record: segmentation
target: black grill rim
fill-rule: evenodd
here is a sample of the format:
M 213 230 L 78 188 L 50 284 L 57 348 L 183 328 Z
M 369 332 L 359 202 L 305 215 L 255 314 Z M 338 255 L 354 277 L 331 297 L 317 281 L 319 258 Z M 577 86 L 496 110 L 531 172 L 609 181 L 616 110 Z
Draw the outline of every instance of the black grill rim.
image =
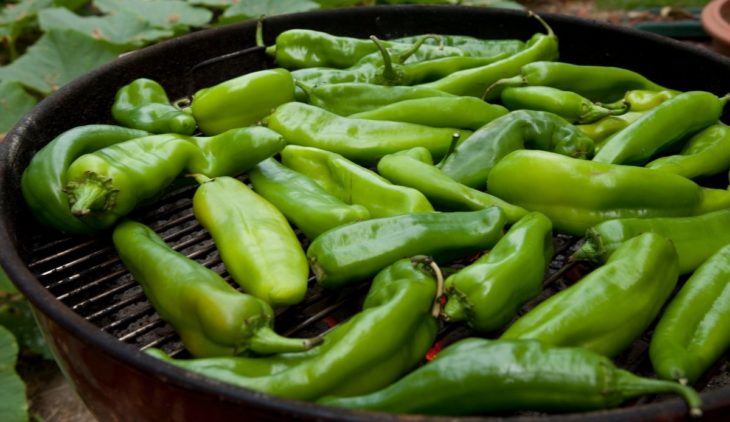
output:
M 103 332 L 59 302 L 52 294 L 41 285 L 25 264 L 18 251 L 21 232 L 12 223 L 20 213 L 23 206 L 19 190 L 19 172 L 13 168 L 27 166 L 22 157 L 28 157 L 27 148 L 22 145 L 23 140 L 43 131 L 37 126 L 50 120 L 69 95 L 109 72 L 135 69 L 136 62 L 154 59 L 158 55 L 184 49 L 191 43 L 222 34 L 250 34 L 252 39 L 256 23 L 251 21 L 193 33 L 128 54 L 85 75 L 66 85 L 43 101 L 19 122 L 0 144 L 0 252 L 0 265 L 35 308 L 73 335 L 102 350 L 111 357 L 153 376 L 161 382 L 169 382 L 181 388 L 206 394 L 212 394 L 243 405 L 314 418 L 336 419 L 346 421 L 399 420 L 398 415 L 333 409 L 311 403 L 279 398 L 214 381 L 159 361 Z M 366 20 L 381 16 L 434 15 L 467 13 L 513 20 L 523 18 L 527 21 L 524 12 L 509 10 L 470 8 L 462 6 L 378 6 L 370 7 L 325 10 L 267 18 L 265 23 L 274 28 L 288 28 L 301 19 L 306 23 L 336 19 L 343 16 L 354 16 Z M 711 52 L 698 49 L 674 40 L 636 30 L 569 16 L 547 13 L 542 15 L 551 25 L 572 27 L 587 31 L 604 32 L 611 36 L 631 37 L 706 63 L 725 68 L 730 73 L 730 59 Z M 686 407 L 680 399 L 675 398 L 657 403 L 604 411 L 547 416 L 508 418 L 516 421 L 577 420 L 637 420 L 654 418 L 660 415 L 681 418 L 686 417 Z M 702 394 L 706 410 L 730 407 L 730 386 Z M 69 128 L 70 122 L 56 120 L 57 133 Z M 497 417 L 468 417 L 459 419 L 467 421 L 504 419 Z M 423 417 L 427 421 L 453 421 L 453 418 Z M 539 28 L 528 22 L 524 30 L 530 34 Z M 275 32 L 265 30 L 267 44 L 271 43 Z

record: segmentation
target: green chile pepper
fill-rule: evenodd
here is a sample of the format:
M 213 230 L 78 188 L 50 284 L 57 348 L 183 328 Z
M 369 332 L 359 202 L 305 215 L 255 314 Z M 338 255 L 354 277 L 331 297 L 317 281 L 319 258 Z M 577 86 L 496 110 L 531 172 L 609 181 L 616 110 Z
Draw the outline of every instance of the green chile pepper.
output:
M 146 296 L 162 319 L 170 323 L 180 335 L 185 346 L 194 356 L 203 357 L 233 355 L 249 351 L 263 354 L 302 351 L 319 344 L 320 339 L 292 339 L 279 336 L 271 329 L 274 316 L 270 306 L 261 300 L 237 291 L 215 272 L 173 250 L 153 231 L 145 225 L 127 219 L 116 226 L 113 233 L 114 244 L 123 263 L 142 286 Z
M 305 254 L 293 230 L 278 209 L 237 179 L 223 176 L 209 179 L 201 175 L 195 175 L 200 184 L 193 198 L 193 210 L 196 218 L 212 235 L 226 268 L 233 279 L 248 293 L 274 306 L 295 304 L 301 301 L 306 294 L 309 271 Z
M 730 94 L 720 99 L 709 92 L 693 91 L 680 94 L 664 102 L 648 111 L 636 121 L 607 140 L 593 160 L 599 162 L 617 164 L 644 164 L 654 155 L 690 134 L 716 123 L 721 116 L 724 105 L 730 98 Z
M 597 153 L 609 137 L 619 131 L 625 128 L 642 116 L 644 112 L 633 112 L 632 111 L 619 115 L 605 117 L 595 122 L 588 124 L 580 124 L 575 126 L 595 142 L 595 152 Z
M 442 257 L 456 253 L 465 254 L 492 247 L 502 235 L 506 220 L 503 212 L 497 206 L 477 211 L 440 213 L 415 213 L 391 217 L 376 218 L 339 227 L 324 233 L 314 240 L 307 249 L 307 256 L 318 283 L 327 288 L 339 287 L 368 278 L 391 263 L 404 257 L 424 254 Z
M 525 148 L 547 150 L 571 157 L 584 158 L 592 156 L 594 147 L 593 141 L 560 116 L 549 112 L 530 110 L 516 110 L 496 119 L 475 132 L 468 138 L 460 143 L 439 165 L 442 171 L 456 181 L 475 188 L 483 187 L 487 182 L 490 172 L 497 163 L 510 152 Z
M 112 108 L 112 115 L 116 121 L 128 127 L 147 131 L 153 133 L 176 133 L 186 135 L 192 135 L 196 128 L 196 122 L 194 117 L 170 104 L 170 101 L 163 87 L 153 79 L 139 78 L 124 86 L 117 91 Z
M 552 238 L 552 223 L 544 215 L 537 213 L 530 213 L 514 224 L 492 249 L 473 263 L 447 278 L 445 282 L 445 293 L 448 299 L 442 311 L 447 320 L 454 321 L 466 320 L 477 332 L 491 332 L 504 326 L 515 316 L 520 306 L 541 292 L 545 272 L 551 261 L 553 253 Z
M 417 190 L 402 186 L 394 185 L 373 171 L 358 165 L 336 153 L 314 148 L 289 145 L 281 151 L 282 164 L 311 178 L 326 191 L 345 203 L 360 205 L 367 209 L 371 217 L 375 218 L 398 215 L 416 212 L 430 212 L 434 210 L 426 197 Z
M 476 130 L 493 120 L 506 114 L 508 110 L 502 106 L 488 103 L 473 97 L 453 96 L 455 97 L 430 97 L 406 100 L 387 105 L 371 110 L 354 114 L 349 116 L 356 119 L 383 120 L 412 123 L 434 127 L 447 127 Z
M 60 231 L 75 234 L 92 234 L 98 230 L 94 227 L 72 214 L 67 195 L 62 191 L 68 182 L 67 171 L 72 162 L 80 156 L 114 144 L 149 135 L 144 131 L 109 125 L 87 125 L 73 128 L 60 134 L 37 152 L 32 158 L 21 179 L 21 190 L 25 201 L 36 219 L 45 225 Z
M 730 169 L 730 127 L 722 123 L 718 123 L 701 131 L 690 138 L 679 154 L 660 158 L 647 163 L 645 167 L 657 170 L 671 172 L 689 178 L 714 175 Z
M 396 184 L 413 188 L 423 193 L 431 202 L 442 210 L 457 211 L 473 211 L 494 206 L 502 208 L 508 222 L 515 222 L 527 214 L 526 210 L 508 203 L 487 193 L 469 187 L 455 181 L 443 173 L 438 167 L 434 166 L 429 152 L 424 148 L 416 148 L 383 157 L 379 162 L 377 168 L 381 176 Z
M 617 355 L 632 343 L 653 321 L 676 285 L 679 273 L 677 253 L 671 241 L 655 233 L 644 233 L 625 242 L 609 257 L 606 263 L 590 273 L 578 282 L 543 301 L 512 324 L 502 335 L 500 339 L 534 339 L 550 345 L 583 347 L 594 352 L 610 357 Z
M 730 192 L 723 189 L 710 189 L 701 187 L 692 181 L 680 176 L 641 167 L 616 165 L 576 159 L 544 151 L 523 150 L 513 152 L 501 160 L 492 170 L 489 177 L 489 191 L 494 195 L 508 202 L 529 210 L 543 213 L 552 221 L 556 231 L 581 236 L 590 227 L 607 220 L 632 217 L 673 217 L 697 215 L 730 207 Z
M 547 111 L 558 115 L 570 122 L 580 124 L 593 122 L 607 116 L 624 114 L 629 106 L 624 104 L 614 109 L 610 109 L 595 103 L 576 93 L 543 86 L 526 86 L 524 87 L 510 87 L 503 90 L 501 94 L 501 101 L 510 110 L 522 109 Z
M 698 393 L 690 387 L 671 382 L 639 377 L 625 370 L 617 368 L 610 359 L 581 348 L 551 347 L 532 340 L 496 341 L 474 338 L 466 338 L 445 347 L 434 360 L 415 370 L 390 386 L 370 394 L 352 397 L 327 397 L 320 399 L 317 403 L 332 406 L 384 412 L 440 415 L 478 415 L 491 412 L 528 411 L 564 412 L 594 410 L 616 407 L 628 399 L 646 394 L 671 393 L 681 395 L 687 403 L 692 416 L 701 416 L 701 399 Z
M 691 273 L 722 247 L 730 242 L 730 233 L 726 229 L 730 224 L 730 209 L 723 209 L 706 214 L 686 217 L 665 217 L 649 218 L 645 217 L 629 218 L 619 218 L 606 221 L 589 228 L 585 233 L 585 242 L 573 255 L 574 260 L 586 260 L 598 263 L 605 262 L 611 254 L 629 239 L 646 232 L 656 233 L 671 240 L 674 244 L 679 258 L 680 274 Z
M 325 32 L 303 29 L 292 29 L 283 32 L 276 37 L 275 44 L 266 48 L 266 53 L 273 57 L 278 66 L 290 69 L 317 67 L 323 67 L 346 68 L 354 65 L 361 59 L 367 55 L 377 51 L 377 47 L 369 40 L 351 37 L 337 36 Z
M 647 111 L 657 106 L 667 100 L 677 96 L 681 92 L 673 90 L 663 90 L 659 91 L 645 90 L 632 90 L 625 93 L 623 101 L 622 102 L 628 105 L 630 111 L 635 112 Z
M 289 144 L 313 147 L 335 152 L 351 160 L 363 163 L 374 163 L 383 156 L 394 152 L 419 146 L 427 147 L 434 156 L 442 157 L 449 148 L 453 134 L 458 131 L 464 139 L 471 131 L 443 128 L 436 128 L 408 123 L 357 119 L 342 117 L 317 107 L 292 101 L 279 107 L 269 117 L 267 123 L 269 128 L 281 134 Z
M 294 82 L 291 74 L 286 69 L 267 69 L 243 75 L 220 83 L 212 87 L 201 89 L 193 95 L 190 109 L 202 132 L 209 135 L 215 135 L 231 129 L 254 125 L 271 113 L 273 109 L 280 105 L 294 100 Z
M 160 351 L 153 351 L 154 355 L 172 364 L 221 381 L 282 397 L 304 400 L 314 400 L 326 394 L 349 395 L 364 394 L 386 386 L 417 365 L 433 342 L 436 334 L 436 321 L 430 314 L 436 290 L 434 277 L 423 269 L 421 264 L 405 258 L 379 272 L 373 281 L 361 311 L 323 336 L 323 344 L 307 352 L 283 355 L 269 358 L 230 358 L 179 360 L 170 358 Z
M 310 239 L 314 239 L 320 234 L 334 227 L 356 221 L 367 220 L 370 216 L 369 212 L 364 206 L 347 204 L 325 190 L 309 177 L 286 167 L 274 159 L 270 158 L 259 163 L 249 174 L 250 180 L 255 191 L 277 208 Z
M 730 348 L 730 289 L 727 282 L 730 277 L 730 244 L 723 247 L 714 254 L 690 277 L 667 307 L 653 332 L 649 350 L 650 359 L 657 374 L 662 378 L 678 380 L 683 383 L 693 383 L 718 359 Z
M 525 48 L 525 41 L 514 39 L 484 39 L 462 35 L 448 35 L 440 34 L 436 37 L 425 40 L 425 44 L 440 47 L 455 47 L 462 51 L 468 56 L 491 56 L 503 53 L 512 54 L 519 52 Z M 423 35 L 410 36 L 395 38 L 390 40 L 391 42 L 412 44 L 420 39 Z

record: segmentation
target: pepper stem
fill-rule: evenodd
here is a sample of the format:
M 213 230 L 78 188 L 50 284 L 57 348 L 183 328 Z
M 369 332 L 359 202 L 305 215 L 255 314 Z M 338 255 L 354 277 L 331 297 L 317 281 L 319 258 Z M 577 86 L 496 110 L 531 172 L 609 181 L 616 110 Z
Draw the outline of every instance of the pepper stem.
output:
M 296 87 L 302 90 L 308 100 L 310 100 L 312 87 L 301 81 L 297 80 L 293 81 L 295 82 Z
M 192 173 L 194 174 L 189 174 L 188 176 L 193 178 L 201 185 L 205 183 L 212 182 L 210 181 L 214 180 L 200 173 Z
M 443 163 L 444 163 L 447 158 L 453 153 L 457 145 L 461 135 L 459 132 L 455 132 L 452 134 L 452 138 L 448 149 L 446 153 L 442 159 L 437 166 L 438 168 Z
M 439 41 L 441 48 L 443 47 L 442 41 L 441 37 L 435 34 L 426 34 L 421 37 L 407 50 L 400 54 L 396 55 L 394 61 L 402 64 L 415 53 L 416 53 L 425 42 L 425 41 L 429 39 L 433 39 Z
M 668 393 L 672 393 L 680 395 L 686 402 L 689 407 L 691 417 L 702 417 L 702 412 L 701 407 L 702 401 L 698 393 L 691 387 L 670 381 L 645 378 L 637 376 L 628 371 L 616 369 L 615 375 L 616 379 L 616 387 L 619 393 L 626 399 L 645 394 Z
M 441 300 L 443 295 L 444 289 L 444 278 L 439 266 L 432 260 L 428 263 L 431 269 L 436 276 L 437 286 L 435 298 L 432 309 L 432 315 L 434 318 L 438 318 L 441 312 Z
M 501 79 L 495 82 L 487 88 L 481 98 L 482 100 L 487 101 L 491 99 L 499 97 L 504 89 L 508 87 L 516 87 L 523 86 L 527 85 L 522 75 L 518 75 L 513 77 Z
M 547 33 L 547 36 L 551 37 L 555 37 L 555 34 L 552 28 L 548 25 L 546 21 L 536 13 L 531 10 L 528 11 L 528 16 L 534 18 L 543 26 Z
M 323 342 L 323 337 L 316 337 L 304 339 L 298 338 L 289 338 L 281 336 L 268 327 L 260 327 L 249 340 L 248 346 L 251 351 L 260 354 L 268 354 L 298 352 L 305 351 Z
M 390 54 L 382 43 L 375 35 L 371 35 L 369 38 L 375 43 L 381 54 L 383 59 L 383 76 L 385 80 L 391 82 L 397 80 L 397 74 L 393 66 L 392 59 Z
M 112 179 L 107 177 L 102 177 L 93 172 L 86 172 L 81 181 L 75 181 L 69 182 L 63 190 L 67 194 L 72 214 L 78 217 L 84 217 L 95 211 L 103 212 L 113 207 L 119 190 L 112 185 Z
M 265 45 L 263 39 L 263 23 L 264 17 L 262 14 L 257 21 L 255 36 L 256 45 L 260 47 L 265 47 Z

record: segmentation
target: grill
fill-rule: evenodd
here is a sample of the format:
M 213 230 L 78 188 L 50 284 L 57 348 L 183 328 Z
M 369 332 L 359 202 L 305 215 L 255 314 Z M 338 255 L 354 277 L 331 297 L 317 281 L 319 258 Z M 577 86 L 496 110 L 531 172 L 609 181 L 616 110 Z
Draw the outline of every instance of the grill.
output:
M 117 88 L 140 76 L 159 80 L 175 98 L 190 95 L 195 90 L 244 73 L 272 66 L 262 49 L 254 45 L 254 24 L 244 23 L 190 35 L 133 53 L 72 83 L 42 103 L 16 127 L 0 145 L 0 264 L 33 304 L 35 314 L 61 366 L 91 410 L 103 419 L 162 419 L 189 420 L 206 419 L 291 420 L 421 420 L 417 417 L 375 414 L 331 409 L 242 390 L 168 366 L 140 352 L 154 346 L 178 358 L 189 357 L 176 333 L 155 313 L 139 286 L 122 265 L 107 233 L 94 237 L 66 236 L 33 223 L 18 189 L 20 176 L 34 152 L 63 130 L 82 124 L 111 122 L 110 107 Z M 719 94 L 730 91 L 730 60 L 651 35 L 563 16 L 545 16 L 560 38 L 563 61 L 623 66 L 641 72 L 661 84 L 682 90 L 703 89 Z M 382 38 L 425 32 L 458 33 L 487 37 L 527 39 L 540 25 L 515 11 L 422 6 L 349 9 L 276 17 L 264 22 L 267 45 L 282 30 L 295 27 L 316 29 L 347 35 L 364 36 L 373 33 Z M 176 249 L 219 273 L 232 284 L 209 234 L 196 222 L 190 205 L 196 185 L 181 179 L 155 203 L 135 211 L 131 216 L 151 227 Z M 277 310 L 276 330 L 285 336 L 308 337 L 323 333 L 359 310 L 368 287 L 367 283 L 332 292 L 321 290 L 311 278 L 306 299 L 298 305 Z M 686 407 L 679 399 L 660 396 L 631 401 L 618 410 L 561 416 L 560 420 L 683 420 Z M 546 274 L 543 293 L 520 310 L 522 314 L 547 297 L 578 281 L 592 267 L 567 260 L 581 239 L 557 234 L 553 239 L 556 255 Z M 703 393 L 707 419 L 720 418 L 730 410 L 730 367 L 725 356 L 694 386 Z M 653 373 L 647 354 L 651 328 L 615 361 L 620 367 L 651 377 Z M 460 324 L 442 324 L 433 351 L 471 334 L 469 327 Z M 534 413 L 499 415 L 520 420 L 548 420 L 556 417 Z M 686 63 L 697 63 L 696 69 L 688 71 Z M 422 418 L 433 422 L 446 418 Z

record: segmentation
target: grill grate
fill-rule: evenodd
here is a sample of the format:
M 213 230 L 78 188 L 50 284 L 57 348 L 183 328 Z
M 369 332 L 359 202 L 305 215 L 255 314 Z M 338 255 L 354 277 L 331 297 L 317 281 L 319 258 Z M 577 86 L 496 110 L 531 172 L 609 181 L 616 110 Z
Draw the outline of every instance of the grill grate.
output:
M 125 269 L 117 256 L 108 233 L 93 238 L 67 237 L 38 228 L 39 232 L 33 234 L 32 249 L 29 266 L 43 285 L 68 307 L 103 331 L 143 350 L 152 347 L 161 348 L 174 357 L 189 357 L 176 333 L 168 324 L 161 320 L 144 296 L 142 289 Z M 131 217 L 150 226 L 173 248 L 219 273 L 230 283 L 236 287 L 226 272 L 211 237 L 195 220 L 191 206 L 196 185 L 186 183 L 172 189 L 156 203 L 134 213 Z M 323 333 L 359 310 L 369 285 L 365 283 L 335 291 L 323 291 L 311 276 L 307 296 L 301 304 L 276 310 L 276 330 L 286 336 L 309 337 Z M 580 238 L 557 234 L 553 239 L 555 255 L 546 273 L 543 292 L 523 307 L 517 315 L 522 315 L 541 301 L 574 283 L 593 268 L 584 263 L 572 262 L 568 258 L 580 244 Z M 654 376 L 647 352 L 651 333 L 650 329 L 625 352 L 615 359 L 618 366 L 644 376 Z M 730 385 L 730 365 L 725 355 L 695 386 L 699 391 L 708 391 Z M 471 334 L 470 328 L 463 324 L 442 324 L 434 348 L 438 349 Z M 662 397 L 643 397 L 628 404 L 637 405 L 663 399 Z

